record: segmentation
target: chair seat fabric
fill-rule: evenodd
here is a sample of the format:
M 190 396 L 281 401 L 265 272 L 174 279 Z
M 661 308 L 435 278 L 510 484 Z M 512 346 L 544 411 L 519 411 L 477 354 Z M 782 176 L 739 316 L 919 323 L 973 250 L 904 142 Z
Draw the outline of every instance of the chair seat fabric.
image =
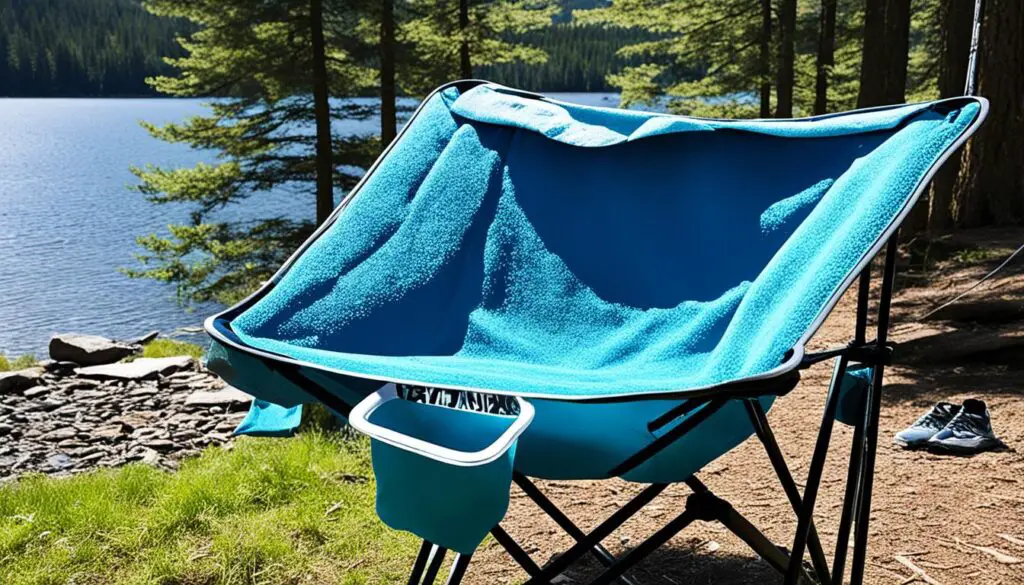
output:
M 231 319 L 231 329 L 246 346 L 353 377 L 567 400 L 646 395 L 704 388 L 732 381 L 780 374 L 796 366 L 804 344 L 860 268 L 906 211 L 934 166 L 979 116 L 983 103 L 969 98 L 796 120 L 721 121 L 570 105 L 485 83 L 463 92 L 453 86 L 432 95 L 329 226 L 302 251 L 257 300 Z

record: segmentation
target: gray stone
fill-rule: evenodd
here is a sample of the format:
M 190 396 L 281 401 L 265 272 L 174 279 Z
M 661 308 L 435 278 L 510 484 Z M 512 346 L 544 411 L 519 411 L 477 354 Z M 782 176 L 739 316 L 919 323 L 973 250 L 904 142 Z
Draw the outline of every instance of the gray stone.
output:
M 238 404 L 244 404 L 253 401 L 251 396 L 233 387 L 229 386 L 217 391 L 200 391 L 192 393 L 185 401 L 185 405 L 190 406 L 212 406 Z
M 50 359 L 51 360 L 44 360 L 46 365 L 44 367 L 49 371 L 59 376 L 65 376 L 73 373 L 73 371 L 78 365 L 77 363 L 69 361 L 58 361 Z
M 49 457 L 46 461 L 45 464 L 48 468 L 59 471 L 72 466 L 74 462 L 65 454 L 59 453 Z
M 141 358 L 133 361 L 79 368 L 75 370 L 77 374 L 86 377 L 113 380 L 135 380 L 150 379 L 186 368 L 191 367 L 194 361 L 188 356 L 176 356 L 163 358 Z
M 23 391 L 22 394 L 27 398 L 34 398 L 50 392 L 50 388 L 45 386 L 36 386 Z
M 131 345 L 143 345 L 148 343 L 152 341 L 158 337 L 160 333 L 157 329 L 146 333 L 140 336 L 131 339 L 125 340 L 122 342 Z
M 34 386 L 42 376 L 44 371 L 42 368 L 34 367 L 15 371 L 5 372 L 0 372 L 0 395 L 10 393 Z
M 41 440 L 55 442 L 61 441 L 74 438 L 77 432 L 73 427 L 64 427 L 49 432 L 39 437 Z
M 113 363 L 138 352 L 138 347 L 114 341 L 100 336 L 73 334 L 61 334 L 51 338 L 49 346 L 49 354 L 52 360 L 74 362 L 81 366 L 92 366 Z
M 158 451 L 169 451 L 174 449 L 177 445 L 173 441 L 166 439 L 152 439 L 142 441 L 141 444 L 146 447 Z

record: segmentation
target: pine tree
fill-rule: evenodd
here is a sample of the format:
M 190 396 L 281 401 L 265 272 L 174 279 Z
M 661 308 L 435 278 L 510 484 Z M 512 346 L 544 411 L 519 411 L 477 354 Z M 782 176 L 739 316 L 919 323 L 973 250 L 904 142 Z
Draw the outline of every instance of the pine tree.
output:
M 551 26 L 553 18 L 558 10 L 558 3 L 554 0 L 423 0 L 410 4 L 411 18 L 401 27 L 400 40 L 411 47 L 411 57 L 399 75 L 401 85 L 407 92 L 418 95 L 426 93 L 441 83 L 455 79 L 473 77 L 475 69 L 486 66 L 515 63 L 533 65 L 543 64 L 547 59 L 547 52 L 521 41 L 522 34 Z
M 644 63 L 630 66 L 608 77 L 610 84 L 621 88 L 623 105 L 653 102 L 665 96 L 672 111 L 697 115 L 748 117 L 762 113 L 756 100 L 751 97 L 770 82 L 770 72 L 765 69 L 764 38 L 769 31 L 765 24 L 762 0 L 613 0 L 608 7 L 573 12 L 578 22 L 603 26 L 641 29 L 657 38 L 623 47 L 619 54 L 626 58 L 639 58 Z M 723 98 L 709 102 L 705 97 Z
M 181 204 L 191 207 L 191 224 L 169 226 L 169 238 L 153 234 L 140 237 L 142 269 L 127 271 L 132 276 L 153 278 L 175 284 L 181 299 L 235 301 L 263 282 L 332 210 L 336 191 L 349 189 L 359 177 L 351 168 L 367 167 L 379 149 L 376 140 L 330 136 L 330 121 L 374 113 L 350 102 L 327 102 L 327 95 L 350 96 L 371 89 L 377 81 L 373 71 L 356 61 L 347 47 L 359 47 L 361 41 L 350 34 L 358 28 L 358 15 L 336 0 L 152 0 L 146 7 L 156 14 L 188 19 L 199 29 L 181 41 L 189 56 L 168 60 L 178 73 L 148 80 L 159 92 L 174 96 L 211 97 L 210 114 L 163 126 L 143 124 L 155 138 L 217 152 L 217 162 L 188 168 L 167 169 L 150 166 L 132 171 L 141 179 L 137 189 L 155 204 Z M 267 217 L 245 222 L 218 221 L 214 212 L 243 201 L 257 209 L 250 201 L 274 190 L 309 200 L 309 216 L 302 218 Z
M 777 96 L 776 117 L 783 118 L 793 117 L 793 92 L 795 80 L 795 43 L 797 11 L 797 0 L 779 0 L 779 59 L 776 78 L 776 92 Z
M 936 25 L 940 32 L 938 91 L 943 98 L 962 95 L 965 89 L 973 22 L 973 3 L 956 0 L 939 0 L 939 9 L 937 14 Z M 934 238 L 948 231 L 954 227 L 953 192 L 961 166 L 960 161 L 961 157 L 959 153 L 950 157 L 937 173 L 930 191 L 930 207 L 927 223 L 928 236 Z
M 816 59 L 815 100 L 813 112 L 816 116 L 828 112 L 828 95 L 829 77 L 835 62 L 836 20 L 837 0 L 821 0 L 819 22 L 819 28 L 818 45 Z
M 995 224 L 1024 223 L 1024 119 L 1020 98 L 1024 93 L 1024 13 L 1024 4 L 1017 0 L 987 0 L 978 58 L 979 75 L 977 93 L 990 99 L 990 109 L 987 121 L 964 150 L 963 169 L 958 183 L 959 221 L 967 227 Z
M 900 103 L 905 102 L 909 48 L 910 22 L 910 0 L 866 0 L 864 23 L 864 36 L 858 108 Z

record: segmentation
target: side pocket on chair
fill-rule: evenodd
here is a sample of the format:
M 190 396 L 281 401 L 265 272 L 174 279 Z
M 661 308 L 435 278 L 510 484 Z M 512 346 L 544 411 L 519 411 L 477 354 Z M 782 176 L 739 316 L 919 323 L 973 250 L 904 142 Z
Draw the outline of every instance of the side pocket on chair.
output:
M 410 401 L 401 398 L 394 384 L 388 384 L 362 401 L 351 412 L 350 425 L 370 436 L 373 467 L 377 483 L 377 513 L 392 528 L 409 531 L 428 541 L 465 554 L 471 553 L 493 527 L 499 523 L 507 510 L 517 439 L 533 419 L 533 406 L 519 399 L 517 416 L 497 415 Z

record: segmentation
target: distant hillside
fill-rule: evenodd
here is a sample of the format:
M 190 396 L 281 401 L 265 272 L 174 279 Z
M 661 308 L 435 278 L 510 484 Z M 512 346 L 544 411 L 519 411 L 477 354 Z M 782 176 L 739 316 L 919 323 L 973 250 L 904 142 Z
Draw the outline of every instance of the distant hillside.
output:
M 182 50 L 173 39 L 185 30 L 187 23 L 153 16 L 143 9 L 139 0 L 0 0 L 0 96 L 142 96 L 155 94 L 144 82 L 145 77 L 169 71 L 162 57 L 182 55 Z M 636 40 L 641 32 L 578 27 L 568 23 L 572 10 L 606 5 L 609 0 L 561 0 L 564 8 L 553 27 L 526 35 L 525 40 L 549 52 L 548 62 L 540 66 L 511 65 L 481 68 L 476 76 L 532 90 L 563 91 L 600 91 L 609 89 L 604 78 L 623 64 L 614 54 L 618 48 Z
M 94 96 L 149 95 L 154 93 L 144 82 L 144 77 L 165 71 L 162 56 L 179 56 L 182 52 L 173 39 L 183 24 L 173 20 L 156 17 L 144 11 L 137 0 L 0 0 L 0 96 Z

